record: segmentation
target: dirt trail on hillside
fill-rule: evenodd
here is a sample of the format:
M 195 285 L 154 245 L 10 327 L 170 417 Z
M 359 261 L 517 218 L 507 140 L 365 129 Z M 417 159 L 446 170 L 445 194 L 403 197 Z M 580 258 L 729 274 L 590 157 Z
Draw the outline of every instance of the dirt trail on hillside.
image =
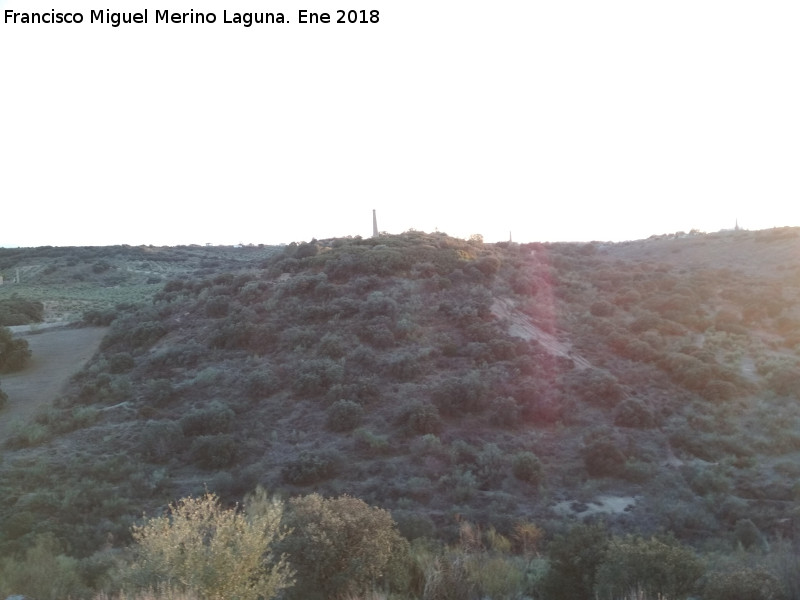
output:
M 560 340 L 553 335 L 544 331 L 533 323 L 527 315 L 516 309 L 512 300 L 498 298 L 492 303 L 491 311 L 496 317 L 507 320 L 509 324 L 509 332 L 512 336 L 536 340 L 552 355 L 564 357 L 573 360 L 577 368 L 589 368 L 593 365 L 584 358 L 574 353 L 570 344 Z
M 77 329 L 66 329 L 56 328 L 35 333 L 17 334 L 28 341 L 32 356 L 25 369 L 21 372 L 0 376 L 0 386 L 8 396 L 6 407 L 0 410 L 0 446 L 13 430 L 13 424 L 18 421 L 25 422 L 35 415 L 38 409 L 53 402 L 66 385 L 72 375 L 80 370 L 85 363 L 95 354 L 108 328 L 104 327 L 93 327 Z

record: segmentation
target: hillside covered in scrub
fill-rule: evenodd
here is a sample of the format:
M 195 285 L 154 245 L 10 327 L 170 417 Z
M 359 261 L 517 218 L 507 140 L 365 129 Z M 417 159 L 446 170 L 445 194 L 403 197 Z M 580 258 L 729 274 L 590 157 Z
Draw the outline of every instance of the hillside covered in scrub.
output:
M 800 230 L 779 229 L 668 236 L 618 244 L 490 244 L 413 231 L 380 237 L 315 240 L 283 247 L 150 249 L 145 248 L 0 250 L 0 266 L 7 276 L 25 266 L 13 307 L 17 325 L 22 306 L 43 318 L 67 304 L 88 325 L 109 326 L 99 352 L 31 422 L 18 423 L 3 442 L 0 470 L 0 556 L 19 556 L 42 534 L 51 535 L 69 555 L 88 562 L 102 549 L 131 543 L 131 525 L 180 497 L 212 492 L 232 506 L 259 486 L 286 499 L 314 493 L 327 497 L 350 496 L 389 511 L 403 537 L 449 543 L 463 537 L 465 521 L 510 537 L 520 523 L 535 524 L 543 533 L 542 547 L 580 521 L 601 522 L 614 534 L 669 534 L 699 552 L 730 554 L 738 548 L 761 552 L 769 541 L 796 539 L 800 487 Z

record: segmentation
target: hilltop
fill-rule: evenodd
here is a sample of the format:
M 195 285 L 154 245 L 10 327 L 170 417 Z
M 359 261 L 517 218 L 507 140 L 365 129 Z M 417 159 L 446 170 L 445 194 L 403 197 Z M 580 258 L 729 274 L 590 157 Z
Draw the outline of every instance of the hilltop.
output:
M 77 556 L 88 556 L 107 544 L 127 544 L 130 526 L 144 511 L 154 514 L 170 500 L 210 489 L 232 504 L 259 485 L 287 497 L 316 491 L 328 496 L 348 494 L 389 510 L 406 538 L 454 539 L 463 519 L 508 533 L 517 522 L 535 522 L 551 536 L 579 520 L 602 518 L 615 533 L 670 533 L 699 549 L 729 551 L 743 544 L 741 522 L 750 522 L 757 539 L 791 538 L 795 534 L 800 462 L 800 360 L 800 230 L 789 229 L 671 236 L 619 244 L 489 244 L 418 232 L 369 238 L 317 240 L 278 248 L 126 248 L 0 250 L 0 268 L 7 276 L 22 267 L 28 287 L 2 286 L 0 296 L 42 302 L 46 314 L 73 317 L 80 310 L 84 324 L 110 327 L 96 355 L 31 423 L 21 424 L 5 439 L 0 484 L 7 496 L 0 509 L 0 554 L 20 551 L 37 533 L 52 532 Z

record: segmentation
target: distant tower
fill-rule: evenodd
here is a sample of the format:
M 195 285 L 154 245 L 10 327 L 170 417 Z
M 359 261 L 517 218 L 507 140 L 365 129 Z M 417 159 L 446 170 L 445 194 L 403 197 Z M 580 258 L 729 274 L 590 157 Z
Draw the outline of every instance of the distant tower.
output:
M 373 209 L 373 236 L 371 237 L 378 237 L 379 235 L 377 222 L 376 211 L 377 210 Z

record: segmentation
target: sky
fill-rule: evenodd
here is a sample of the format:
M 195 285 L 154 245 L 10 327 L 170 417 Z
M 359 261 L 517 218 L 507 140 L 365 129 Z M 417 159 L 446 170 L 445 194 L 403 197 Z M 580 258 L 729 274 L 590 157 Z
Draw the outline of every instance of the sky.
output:
M 486 241 L 621 241 L 692 229 L 710 232 L 739 225 L 750 230 L 800 224 L 800 5 L 795 1 L 687 0 L 496 0 L 480 3 L 470 0 L 275 0 L 270 2 L 135 0 L 0 0 L 0 12 L 83 12 L 83 24 L 0 24 L 0 246 L 284 243 L 372 233 L 372 209 L 382 232 L 439 231 L 462 238 L 481 233 Z M 299 24 L 298 10 L 336 14 L 337 9 L 379 11 L 379 23 Z M 149 13 L 149 23 L 113 26 L 88 22 L 91 9 Z M 282 12 L 289 23 L 246 26 L 223 23 L 223 12 Z M 156 10 L 215 12 L 215 24 L 154 23 Z

